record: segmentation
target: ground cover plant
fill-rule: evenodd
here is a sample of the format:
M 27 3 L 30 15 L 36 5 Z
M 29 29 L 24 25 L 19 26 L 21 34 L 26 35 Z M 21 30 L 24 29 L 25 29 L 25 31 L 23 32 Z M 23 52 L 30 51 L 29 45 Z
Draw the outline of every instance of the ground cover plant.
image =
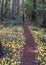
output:
M 37 63 L 40 63 L 40 65 L 46 65 L 46 29 L 44 28 L 39 27 L 35 26 L 29 26 L 29 30 L 33 33 L 32 34 L 34 37 L 35 42 L 37 46 L 35 47 L 37 47 L 36 60 Z
M 8 27 L 0 27 L 0 40 L 2 41 L 2 45 L 5 52 L 6 53 L 3 58 L 0 58 L 0 65 L 19 65 L 20 64 L 20 60 L 21 60 L 20 56 L 22 56 L 23 48 L 24 50 L 25 41 L 24 32 L 22 26 L 15 26 L 10 28 Z

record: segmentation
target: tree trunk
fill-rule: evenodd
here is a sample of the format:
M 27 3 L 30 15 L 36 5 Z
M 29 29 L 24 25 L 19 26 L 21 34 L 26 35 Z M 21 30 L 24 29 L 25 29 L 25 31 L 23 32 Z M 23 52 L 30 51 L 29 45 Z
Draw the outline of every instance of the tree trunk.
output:
M 24 0 L 22 0 L 22 13 L 23 11 L 22 15 L 23 23 L 25 22 L 25 7 Z
M 46 11 L 44 6 L 43 9 L 43 26 L 46 27 Z M 43 6 L 46 5 L 46 0 L 43 0 Z
M 4 12 L 5 18 L 7 18 L 8 7 L 7 9 L 8 0 L 6 0 L 5 3 L 5 14 Z
M 16 17 L 16 0 L 13 0 L 12 5 L 12 19 L 15 19 Z
M 1 20 L 3 20 L 3 15 L 4 13 L 3 12 L 4 0 L 2 0 L 1 11 Z
M 19 14 L 19 0 L 17 0 L 17 14 Z
M 36 16 L 35 10 L 36 8 L 36 0 L 33 0 L 33 8 L 32 17 L 32 21 L 34 21 Z

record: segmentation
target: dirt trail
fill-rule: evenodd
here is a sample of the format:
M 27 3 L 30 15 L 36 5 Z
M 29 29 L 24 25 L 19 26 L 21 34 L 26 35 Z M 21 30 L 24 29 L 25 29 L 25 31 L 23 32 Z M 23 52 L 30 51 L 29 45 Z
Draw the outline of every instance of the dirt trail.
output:
M 25 36 L 26 38 L 26 44 L 24 48 L 23 55 L 21 62 L 21 64 L 19 65 L 36 65 L 35 62 L 35 46 L 34 39 L 30 31 L 29 30 L 27 25 L 24 25 L 23 27 Z

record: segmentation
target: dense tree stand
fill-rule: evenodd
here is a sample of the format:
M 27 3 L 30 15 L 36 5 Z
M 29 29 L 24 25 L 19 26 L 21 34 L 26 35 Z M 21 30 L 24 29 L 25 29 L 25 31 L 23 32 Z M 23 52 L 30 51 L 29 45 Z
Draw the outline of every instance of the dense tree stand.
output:
M 35 62 L 35 45 L 33 37 L 30 31 L 29 30 L 27 25 L 24 25 L 23 27 L 25 36 L 26 38 L 26 44 L 24 48 L 23 55 L 21 62 L 21 64 L 19 65 L 36 65 Z

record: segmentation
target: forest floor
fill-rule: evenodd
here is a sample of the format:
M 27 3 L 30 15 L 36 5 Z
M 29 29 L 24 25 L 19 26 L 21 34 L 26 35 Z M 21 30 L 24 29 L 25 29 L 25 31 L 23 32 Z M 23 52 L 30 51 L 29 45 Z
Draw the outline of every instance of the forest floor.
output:
M 21 64 L 20 60 L 21 61 L 21 58 L 23 58 L 23 51 L 24 51 L 26 45 L 27 44 L 28 47 L 28 41 L 26 42 L 26 40 L 28 40 L 28 38 L 25 35 L 27 34 L 25 33 L 24 28 L 26 28 L 24 27 L 23 29 L 23 26 L 3 27 L 3 26 L 0 26 L 0 38 L 2 42 L 3 48 L 4 48 L 4 50 L 7 53 L 4 55 L 4 57 L 0 58 L 0 65 L 18 65 Z M 43 28 L 39 28 L 35 26 L 28 26 L 28 30 L 27 31 L 29 33 L 30 30 L 30 34 L 31 36 L 29 36 L 29 38 L 32 36 L 34 37 L 34 42 L 33 43 L 35 43 L 37 46 L 34 45 L 33 47 L 37 48 L 37 50 L 36 51 L 33 51 L 31 50 L 33 52 L 33 55 L 35 57 L 35 62 L 38 63 L 40 62 L 41 65 L 46 65 L 46 29 Z M 35 55 L 34 52 L 37 54 Z M 28 59 L 27 61 L 29 61 Z M 34 63 L 34 60 L 33 60 Z M 28 62 L 27 65 L 28 65 Z M 29 31 L 28 30 L 29 30 Z M 32 34 L 32 35 L 31 35 Z M 28 49 L 27 49 L 28 50 Z M 34 49 L 33 50 L 34 50 Z M 34 58 L 33 58 L 34 59 Z

